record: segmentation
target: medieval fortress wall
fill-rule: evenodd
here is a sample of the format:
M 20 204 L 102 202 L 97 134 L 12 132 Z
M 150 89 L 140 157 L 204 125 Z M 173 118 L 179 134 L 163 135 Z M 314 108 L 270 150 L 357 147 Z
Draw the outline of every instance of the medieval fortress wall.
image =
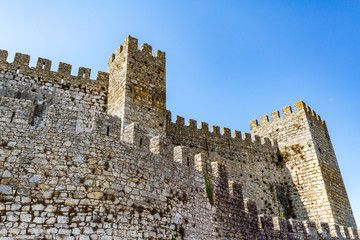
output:
M 0 52 L 0 239 L 286 239 L 359 239 L 359 235 L 329 136 L 324 122 L 301 101 L 295 104 L 295 113 L 288 107 L 283 109 L 283 118 L 276 112 L 271 114 L 271 122 L 266 115 L 260 119 L 261 125 L 256 121 L 251 121 L 252 134 L 235 131 L 232 136 L 230 129 L 212 126 L 210 130 L 207 123 L 201 121 L 199 129 L 197 122 L 190 119 L 186 125 L 184 118 L 177 116 L 175 123 L 171 122 L 171 114 L 166 108 L 165 53 L 157 50 L 153 57 L 151 46 L 144 44 L 138 50 L 137 39 L 129 36 L 109 59 L 108 73 L 99 72 L 96 80 L 89 80 L 90 69 L 80 67 L 78 76 L 70 76 L 71 65 L 60 62 L 58 72 L 50 71 L 51 61 L 40 58 L 36 67 L 29 67 L 29 55 L 16 54 L 12 64 L 7 61 L 7 51 Z

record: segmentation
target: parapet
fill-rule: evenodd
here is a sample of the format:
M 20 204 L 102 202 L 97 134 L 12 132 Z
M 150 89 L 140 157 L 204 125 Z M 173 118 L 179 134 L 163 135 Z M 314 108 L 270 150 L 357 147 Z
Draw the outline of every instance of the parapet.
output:
M 160 68 L 164 70 L 165 70 L 166 56 L 165 52 L 159 51 L 161 50 L 156 50 L 152 56 L 152 48 L 149 44 L 145 43 L 141 45 L 140 50 L 138 47 L 138 39 L 134 38 L 129 35 L 124 41 L 123 44 L 118 47 L 114 54 L 111 55 L 109 59 L 109 64 L 121 58 L 121 55 L 126 54 L 129 56 L 134 55 L 138 56 L 148 64 L 153 63 Z
M 221 128 L 221 130 L 219 126 L 211 126 L 211 130 L 209 130 L 209 124 L 205 122 L 200 122 L 200 125 L 198 129 L 197 120 L 189 119 L 185 125 L 185 119 L 180 116 L 176 116 L 175 122 L 171 122 L 171 112 L 167 110 L 167 117 L 166 115 L 167 123 L 167 133 L 171 135 L 175 135 L 176 137 L 185 138 L 201 139 L 205 138 L 215 143 L 219 143 L 238 144 L 245 147 L 254 147 L 258 148 L 261 147 L 265 148 L 270 149 L 277 147 L 276 143 L 271 141 L 269 138 L 263 138 L 259 136 L 248 133 L 241 133 L 241 131 L 235 130 L 232 133 L 231 129 L 225 127 Z
M 326 129 L 326 125 L 324 120 L 321 120 L 320 116 L 313 110 L 302 101 L 301 101 L 294 103 L 295 107 L 295 111 L 294 113 L 291 106 L 287 106 L 283 108 L 282 107 L 282 112 L 283 116 L 281 118 L 280 113 L 278 110 L 271 112 L 270 117 L 271 115 L 271 119 L 270 120 L 268 115 L 261 116 L 260 119 L 260 125 L 258 120 L 254 120 L 250 121 L 250 128 L 251 130 L 259 126 L 266 126 L 266 125 L 279 120 L 286 119 L 286 118 L 294 116 L 294 114 L 303 113 L 307 116 L 311 118 L 311 120 L 323 125 Z
M 133 123 L 125 127 L 124 132 L 124 141 L 132 144 L 140 148 L 145 150 L 149 150 L 149 147 L 150 145 L 148 133 L 146 129 L 140 126 L 137 123 Z
M 71 74 L 72 65 L 61 62 L 59 63 L 57 71 L 51 71 L 52 62 L 51 60 L 39 57 L 37 63 L 35 67 L 29 67 L 30 55 L 20 53 L 16 53 L 14 58 L 13 63 L 7 62 L 8 52 L 5 50 L 0 50 L 0 69 L 4 69 L 7 71 L 13 71 L 14 73 L 32 76 L 35 78 L 35 81 L 47 82 L 51 82 L 59 84 L 61 86 L 67 86 L 68 89 L 72 86 L 77 87 L 82 86 L 86 87 L 100 91 L 107 91 L 109 78 L 109 74 L 99 71 L 96 80 L 91 80 L 90 77 L 91 69 L 82 67 L 79 68 L 77 77 L 72 75 Z

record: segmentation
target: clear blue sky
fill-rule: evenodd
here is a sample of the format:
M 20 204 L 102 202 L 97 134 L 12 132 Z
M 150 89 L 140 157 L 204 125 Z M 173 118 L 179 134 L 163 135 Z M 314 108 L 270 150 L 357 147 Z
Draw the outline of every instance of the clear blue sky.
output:
M 326 121 L 357 222 L 360 225 L 360 159 L 359 155 L 360 111 L 360 2 L 355 0 L 327 1 L 269 1 L 265 0 L 229 1 L 144 1 L 8 1 L 0 0 L 0 19 L 1 23 L 0 48 L 9 50 L 11 60 L 16 52 L 31 54 L 31 65 L 35 65 L 38 56 L 53 60 L 52 70 L 56 70 L 59 60 L 73 64 L 73 75 L 80 66 L 93 68 L 92 78 L 95 78 L 97 70 L 106 71 L 107 59 L 129 34 L 138 38 L 140 44 L 146 42 L 153 46 L 153 50 L 159 49 L 167 52 L 167 106 L 174 114 L 249 133 L 249 121 L 296 102 L 302 99 Z

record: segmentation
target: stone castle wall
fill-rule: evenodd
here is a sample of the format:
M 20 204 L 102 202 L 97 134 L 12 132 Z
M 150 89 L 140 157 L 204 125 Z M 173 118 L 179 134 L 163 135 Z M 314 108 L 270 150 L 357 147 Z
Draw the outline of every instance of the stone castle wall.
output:
M 57 72 L 51 71 L 51 61 L 43 58 L 39 58 L 36 67 L 29 67 L 30 56 L 24 54 L 16 53 L 13 63 L 6 62 L 8 51 L 0 50 L 0 97 L 9 97 L 30 100 L 34 103 L 35 108 L 31 123 L 34 127 L 43 126 L 46 120 L 47 113 L 51 105 L 56 104 L 67 106 L 79 111 L 80 114 L 87 115 L 92 114 L 97 111 L 106 111 L 108 85 L 109 74 L 102 72 L 98 72 L 97 80 L 90 80 L 90 75 L 91 69 L 81 67 L 78 72 L 78 76 L 72 76 L 71 71 L 72 65 L 60 62 Z M 85 126 L 78 126 L 80 128 Z
M 123 141 L 119 139 L 120 131 L 113 135 L 105 131 L 98 119 L 113 119 L 109 129 L 117 129 L 120 120 L 104 113 L 92 120 L 93 132 L 75 133 L 78 113 L 70 108 L 55 106 L 50 108 L 45 126 L 34 129 L 30 123 L 34 107 L 32 101 L 3 97 L 0 103 L 0 128 L 1 138 L 0 177 L 0 235 L 4 239 L 136 239 L 152 238 L 159 239 L 315 239 L 358 239 L 359 232 L 355 229 L 325 223 L 319 224 L 282 219 L 258 214 L 255 202 L 243 198 L 241 185 L 229 179 L 225 166 L 217 161 L 212 161 L 203 153 L 194 155 L 189 148 L 181 146 L 174 147 L 166 138 L 160 136 L 149 139 L 145 130 L 135 124 L 128 125 L 124 132 Z
M 255 200 L 261 214 L 267 214 L 275 216 L 281 216 L 292 217 L 290 202 L 283 177 L 283 164 L 279 159 L 277 155 L 277 147 L 268 138 L 262 139 L 257 136 L 252 136 L 248 133 L 241 134 L 239 131 L 234 131 L 234 137 L 232 137 L 230 129 L 223 128 L 221 134 L 219 126 L 212 126 L 210 131 L 207 123 L 203 122 L 200 123 L 200 128 L 197 127 L 197 121 L 190 119 L 186 126 L 183 118 L 176 115 L 176 123 L 171 122 L 171 113 L 168 111 L 168 118 L 166 134 L 173 144 L 187 146 L 195 152 L 204 152 L 214 161 L 219 161 L 226 165 L 229 172 L 230 179 L 241 183 L 243 187 L 244 197 Z
M 336 157 L 325 122 L 326 121 L 321 120 L 319 116 L 310 110 L 308 114 L 310 125 L 310 130 L 312 133 L 315 151 L 318 157 L 319 161 L 320 168 L 322 169 L 324 181 L 332 184 L 326 184 L 325 186 L 327 190 L 330 201 L 331 207 L 335 221 L 333 222 L 343 225 L 356 226 L 351 207 L 345 187 L 337 161 Z
M 16 53 L 13 63 L 7 62 L 7 51 L 0 51 L 0 239 L 26 238 L 67 239 L 188 239 L 359 239 L 358 233 L 333 149 L 324 123 L 302 102 L 296 103 L 296 112 L 292 113 L 289 107 L 283 109 L 284 117 L 275 112 L 270 123 L 267 116 L 261 117 L 261 126 L 255 121 L 250 122 L 252 134 L 235 131 L 232 137 L 230 129 L 212 126 L 210 131 L 207 123 L 201 121 L 199 129 L 196 121 L 190 119 L 186 126 L 184 118 L 177 116 L 175 123 L 171 122 L 171 112 L 166 110 L 165 53 L 157 50 L 153 57 L 151 46 L 144 44 L 138 49 L 138 40 L 129 36 L 109 59 L 108 73 L 99 72 L 96 80 L 90 80 L 90 69 L 80 68 L 77 76 L 71 76 L 71 65 L 60 62 L 58 72 L 51 71 L 51 60 L 39 58 L 36 67 L 29 67 L 29 55 Z
M 293 209 L 297 219 L 309 219 L 315 221 L 321 221 L 347 225 L 357 227 L 352 213 L 351 208 L 341 176 L 332 145 L 329 138 L 325 123 L 318 115 L 301 101 L 295 104 L 296 111 L 293 113 L 290 106 L 283 108 L 283 117 L 280 116 L 278 111 L 271 113 L 271 122 L 267 115 L 260 118 L 261 125 L 255 120 L 250 123 L 252 133 L 273 139 L 278 142 L 281 157 L 285 163 L 290 174 L 286 176 L 286 182 L 294 184 L 288 187 L 293 203 Z

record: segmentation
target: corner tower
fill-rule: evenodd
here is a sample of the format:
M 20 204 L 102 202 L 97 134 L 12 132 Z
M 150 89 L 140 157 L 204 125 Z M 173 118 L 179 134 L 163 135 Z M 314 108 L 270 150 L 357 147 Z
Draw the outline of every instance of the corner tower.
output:
M 108 63 L 109 83 L 108 106 L 107 113 L 121 117 L 123 123 L 122 130 L 131 123 L 135 122 L 142 126 L 148 128 L 149 134 L 153 136 L 158 135 L 163 135 L 165 131 L 166 105 L 166 81 L 165 58 L 165 53 L 158 50 L 152 56 L 152 47 L 147 44 L 143 44 L 138 50 L 138 39 L 128 36 L 124 41 L 123 45 L 119 46 L 115 53 L 110 56 Z
M 285 163 L 284 174 L 292 204 L 292 209 L 296 219 L 333 223 L 350 227 L 356 227 L 356 225 L 341 174 L 333 148 L 326 126 L 325 121 L 305 104 L 303 101 L 295 103 L 295 112 L 288 106 L 282 109 L 283 117 L 280 117 L 279 111 L 271 112 L 271 122 L 267 115 L 260 118 L 260 126 L 256 120 L 250 121 L 250 127 L 253 134 L 269 137 L 277 141 L 279 146 L 279 156 Z

